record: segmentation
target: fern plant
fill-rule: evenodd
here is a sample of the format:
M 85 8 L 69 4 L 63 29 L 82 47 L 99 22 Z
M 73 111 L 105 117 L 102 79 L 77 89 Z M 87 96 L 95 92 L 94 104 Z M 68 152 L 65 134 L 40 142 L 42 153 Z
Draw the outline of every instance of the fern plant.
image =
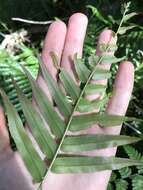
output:
M 9 77 L 10 75 L 14 75 L 16 81 L 19 86 L 23 91 L 26 96 L 31 99 L 32 98 L 32 94 L 31 87 L 28 80 L 24 73 L 23 74 L 21 67 L 18 65 L 20 64 L 24 65 L 27 69 L 28 68 L 34 78 L 38 77 L 37 76 L 38 70 L 38 59 L 35 57 L 34 52 L 36 50 L 34 50 L 23 45 L 19 44 L 19 46 L 21 50 L 13 55 L 8 53 L 5 49 L 0 49 L 0 80 L 1 78 L 0 84 L 0 88 L 3 88 L 7 94 L 10 100 L 18 112 L 21 112 L 21 106 L 18 99 L 17 94 L 13 86 L 12 82 Z
M 104 69 L 99 69 L 99 66 L 102 61 L 106 64 L 116 63 L 124 59 L 109 55 L 107 57 L 107 52 L 111 50 L 115 46 L 103 43 L 101 48 L 104 52 L 102 56 L 91 55 L 89 58 L 88 65 L 85 65 L 82 60 L 75 55 L 74 60 L 74 65 L 76 73 L 81 85 L 78 86 L 67 71 L 58 65 L 57 56 L 53 53 L 52 57 L 53 59 L 53 63 L 59 72 L 59 81 L 63 84 L 64 90 L 67 94 L 66 96 L 55 80 L 54 80 L 44 64 L 40 63 L 41 72 L 54 101 L 54 105 L 50 101 L 27 69 L 22 64 L 21 66 L 30 83 L 36 103 L 39 109 L 39 111 L 35 107 L 30 100 L 26 97 L 13 78 L 12 80 L 20 101 L 24 115 L 36 141 L 44 154 L 48 160 L 48 165 L 44 162 L 36 150 L 24 128 L 21 120 L 13 105 L 9 100 L 5 92 L 1 88 L 1 94 L 5 105 L 10 133 L 13 138 L 20 153 L 26 165 L 34 180 L 40 183 L 39 188 L 42 188 L 42 184 L 45 178 L 50 172 L 61 173 L 87 173 L 106 170 L 114 170 L 128 166 L 137 165 L 141 165 L 143 162 L 138 160 L 112 157 L 103 157 L 83 156 L 81 153 L 85 151 L 92 151 L 97 149 L 101 149 L 109 147 L 115 147 L 139 141 L 142 138 L 119 135 L 76 135 L 76 132 L 88 129 L 92 126 L 96 124 L 102 127 L 111 127 L 121 125 L 123 121 L 130 121 L 138 119 L 114 115 L 109 115 L 104 112 L 100 112 L 100 106 L 105 103 L 101 100 L 97 99 L 93 101 L 86 100 L 86 95 L 93 94 L 100 94 L 105 95 L 106 86 L 102 85 L 92 84 L 89 82 L 92 80 L 101 80 L 111 78 L 111 73 Z M 125 21 L 131 18 L 134 14 L 131 13 L 127 14 L 129 10 L 129 3 L 127 3 L 122 19 L 117 31 L 114 35 L 115 37 L 119 34 L 122 34 L 131 28 L 122 26 Z M 71 136 L 67 135 L 70 130 L 74 134 Z M 74 115 L 77 111 L 82 114 Z M 57 109 L 53 106 L 56 104 Z
M 143 175 L 142 177 L 143 171 L 143 167 L 142 165 L 140 166 L 135 166 L 133 169 L 129 167 L 121 168 L 123 169 L 118 170 L 118 172 L 112 174 L 109 185 L 108 186 L 108 190 L 112 190 L 114 189 L 116 190 L 121 189 L 126 190 L 132 188 L 134 190 L 142 190 L 143 188 Z M 137 149 L 132 146 L 128 145 L 127 145 L 123 147 L 125 151 L 125 152 L 129 157 L 130 158 L 136 160 L 143 160 L 143 156 Z

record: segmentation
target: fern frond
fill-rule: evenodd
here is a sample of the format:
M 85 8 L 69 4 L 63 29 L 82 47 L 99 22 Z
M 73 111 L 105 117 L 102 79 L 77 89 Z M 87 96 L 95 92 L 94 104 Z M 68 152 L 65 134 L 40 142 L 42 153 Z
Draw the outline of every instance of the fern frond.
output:
M 61 68 L 55 65 L 59 71 L 59 80 L 63 85 L 63 89 L 59 87 L 58 82 L 54 79 L 45 65 L 41 61 L 40 65 L 41 73 L 46 84 L 53 101 L 49 100 L 42 88 L 38 85 L 29 71 L 23 65 L 22 68 L 27 77 L 32 89 L 36 104 L 38 108 L 35 107 L 30 100 L 28 100 L 17 83 L 13 79 L 13 83 L 17 92 L 22 108 L 28 124 L 38 145 L 48 160 L 48 164 L 46 165 L 34 148 L 29 137 L 24 129 L 21 121 L 16 111 L 3 90 L 1 92 L 5 106 L 10 130 L 13 138 L 31 174 L 36 181 L 41 181 L 40 188 L 43 182 L 50 171 L 57 173 L 87 173 L 106 170 L 114 170 L 133 165 L 141 165 L 142 161 L 138 160 L 112 157 L 104 157 L 84 156 L 80 153 L 84 151 L 91 151 L 111 147 L 115 147 L 136 142 L 142 138 L 117 135 L 81 135 L 76 135 L 76 131 L 84 130 L 97 125 L 97 124 L 102 127 L 109 127 L 121 125 L 125 121 L 136 120 L 138 119 L 115 115 L 110 115 L 104 112 L 100 114 L 100 106 L 102 103 L 102 99 L 99 107 L 99 111 L 95 112 L 93 109 L 93 105 L 95 105 L 95 101 L 87 100 L 86 96 L 89 94 L 96 94 L 105 96 L 106 86 L 91 84 L 91 80 L 95 80 L 95 72 L 98 77 L 98 80 L 103 80 L 110 77 L 110 73 L 98 68 L 102 61 L 107 64 L 116 63 L 124 58 L 117 58 L 111 55 L 107 56 L 106 54 L 111 47 L 108 43 L 103 54 L 104 55 L 90 58 L 90 67 L 84 64 L 82 60 L 77 58 L 77 56 L 74 57 L 74 65 L 77 77 L 81 85 L 78 86 L 68 72 Z M 77 115 L 75 113 L 82 108 L 84 107 L 84 113 Z M 115 36 L 119 34 L 122 26 L 120 25 Z M 71 130 L 73 132 L 73 136 L 68 135 Z M 37 176 L 35 173 L 36 169 L 38 171 Z M 120 22 L 124 24 L 124 19 Z M 13 124 L 14 125 L 15 133 L 13 130 Z M 88 108 L 92 105 L 92 109 Z M 34 158 L 33 164 L 32 166 L 32 161 Z M 79 155 L 75 154 L 76 151 Z
M 109 182 L 107 189 L 108 190 L 114 190 L 113 185 L 110 183 Z
M 132 184 L 133 190 L 142 190 L 143 188 L 143 176 L 141 175 L 135 175 L 132 179 Z
M 131 168 L 127 167 L 120 169 L 119 172 L 120 174 L 122 179 L 130 177 L 130 176 L 132 173 L 132 172 Z
M 32 98 L 32 94 L 31 87 L 27 78 L 22 70 L 19 65 L 19 63 L 23 64 L 25 67 L 29 69 L 31 73 L 34 77 L 35 78 L 37 77 L 38 67 L 38 60 L 34 55 L 34 51 L 29 48 L 25 46 L 22 46 L 21 49 L 22 49 L 16 56 L 10 55 L 10 54 L 6 52 L 6 50 L 1 49 L 0 52 L 0 88 L 3 88 L 5 91 L 18 112 L 22 111 L 21 110 L 21 108 L 17 94 L 15 89 L 10 78 L 10 75 L 14 75 L 15 76 L 15 80 L 24 93 L 28 98 Z
M 128 182 L 126 180 L 120 179 L 121 180 L 117 180 L 115 184 L 116 186 L 116 190 L 126 190 L 128 187 Z
M 130 146 L 126 145 L 128 146 L 124 146 L 124 149 L 127 154 L 131 159 L 140 160 L 141 160 L 142 155 L 140 155 L 142 154 L 138 152 L 137 149 L 133 148 L 135 147 Z

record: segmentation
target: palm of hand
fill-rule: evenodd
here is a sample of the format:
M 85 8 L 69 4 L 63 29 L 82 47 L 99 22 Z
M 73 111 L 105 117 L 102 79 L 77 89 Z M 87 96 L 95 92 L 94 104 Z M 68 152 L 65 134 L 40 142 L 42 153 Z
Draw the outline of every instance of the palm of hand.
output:
M 85 15 L 78 13 L 72 16 L 69 21 L 67 30 L 64 23 L 60 21 L 54 22 L 50 27 L 45 41 L 45 45 L 43 50 L 42 57 L 44 63 L 54 78 L 56 79 L 57 72 L 53 64 L 50 55 L 51 51 L 56 52 L 60 60 L 60 64 L 73 76 L 71 63 L 70 56 L 73 56 L 76 52 L 81 58 L 82 54 L 83 45 L 86 32 L 87 23 L 87 19 Z M 73 188 L 79 190 L 84 188 L 90 190 L 97 189 L 101 189 L 105 190 L 107 186 L 111 171 L 106 171 L 90 174 L 62 174 L 62 175 L 50 173 L 43 185 L 44 189 L 55 189 L 53 190 L 65 189 L 72 190 Z M 107 113 L 115 114 L 124 115 L 126 111 L 131 94 L 132 89 L 133 85 L 133 68 L 132 64 L 128 62 L 125 62 L 120 65 L 115 84 L 114 89 L 114 95 L 109 102 L 107 109 Z M 120 126 L 116 128 L 104 129 L 104 130 L 97 126 L 95 126 L 85 132 L 91 134 L 97 134 L 101 133 L 110 134 L 119 134 L 120 130 Z M 101 32 L 98 44 L 97 50 L 97 54 L 101 54 L 99 48 L 99 44 L 107 43 L 111 40 L 115 43 L 112 39 L 112 32 L 108 30 Z M 0 134 L 2 137 L 4 150 L 5 147 L 8 147 L 8 136 L 5 128 L 5 124 L 3 114 L 1 111 L 1 123 Z M 96 151 L 92 154 L 96 155 L 105 156 L 110 156 L 115 154 L 116 149 L 105 149 L 107 150 Z M 47 94 L 50 99 L 50 94 L 47 89 L 41 76 L 39 75 L 37 81 Z M 16 165 L 21 167 L 21 175 L 25 173 L 25 169 L 21 161 L 19 162 L 20 157 L 18 156 L 15 160 Z M 93 99 L 98 98 L 95 96 L 90 96 L 89 99 Z M 31 183 L 29 178 L 27 178 L 27 183 Z M 108 81 L 100 81 L 104 84 Z M 109 69 L 109 67 L 106 66 L 106 69 Z M 90 152 L 87 153 L 90 154 Z

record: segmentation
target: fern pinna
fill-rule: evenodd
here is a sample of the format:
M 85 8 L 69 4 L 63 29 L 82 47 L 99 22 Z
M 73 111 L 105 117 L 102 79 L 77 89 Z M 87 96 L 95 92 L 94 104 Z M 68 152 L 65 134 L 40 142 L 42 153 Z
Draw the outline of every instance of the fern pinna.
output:
M 48 161 L 48 163 L 44 162 L 35 148 L 32 143 L 31 140 L 23 126 L 21 119 L 3 90 L 1 92 L 6 110 L 10 133 L 13 138 L 20 153 L 29 171 L 36 182 L 40 182 L 40 188 L 42 188 L 43 181 L 50 171 L 56 173 L 86 173 L 107 170 L 115 170 L 124 167 L 134 165 L 142 165 L 141 161 L 129 159 L 112 157 L 83 156 L 82 152 L 112 147 L 116 147 L 122 145 L 136 142 L 142 139 L 136 137 L 132 137 L 120 135 L 77 135 L 77 132 L 88 129 L 94 125 L 97 124 L 102 127 L 112 127 L 121 125 L 123 121 L 136 120 L 135 118 L 131 118 L 115 115 L 109 115 L 104 112 L 100 112 L 100 107 L 104 102 L 104 97 L 101 101 L 98 97 L 95 101 L 90 101 L 86 99 L 86 95 L 99 94 L 105 97 L 106 86 L 89 83 L 93 80 L 102 80 L 110 78 L 111 73 L 105 69 L 99 68 L 100 63 L 109 64 L 121 61 L 124 58 L 117 58 L 112 55 L 107 55 L 107 52 L 116 47 L 110 43 L 106 45 L 103 43 L 101 49 L 104 51 L 102 56 L 97 56 L 93 55 L 89 57 L 88 65 L 84 65 L 83 60 L 77 58 L 77 55 L 74 56 L 75 77 L 80 81 L 79 87 L 75 82 L 75 81 L 65 69 L 59 66 L 56 55 L 52 53 L 53 64 L 59 71 L 59 78 L 62 88 L 60 88 L 57 82 L 52 77 L 50 73 L 44 64 L 40 64 L 41 73 L 50 92 L 54 102 L 53 105 L 44 92 L 34 79 L 28 70 L 23 65 L 22 67 L 25 74 L 30 82 L 37 107 L 27 98 L 13 79 L 12 80 L 15 87 L 28 125 L 31 130 L 33 135 L 41 150 L 44 154 Z M 127 4 L 120 24 L 117 31 L 114 35 L 114 37 L 127 31 L 131 27 L 122 27 L 123 23 L 135 14 L 126 14 L 129 8 L 129 4 Z M 82 114 L 74 114 L 78 112 Z M 72 135 L 68 134 L 72 131 Z

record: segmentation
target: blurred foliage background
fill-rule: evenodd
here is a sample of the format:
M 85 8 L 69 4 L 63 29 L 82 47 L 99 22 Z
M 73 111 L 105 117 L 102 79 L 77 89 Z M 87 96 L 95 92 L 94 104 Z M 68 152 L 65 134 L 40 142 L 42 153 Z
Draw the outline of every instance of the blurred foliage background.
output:
M 50 0 L 12 0 L 0 0 L 0 87 L 4 88 L 12 102 L 23 118 L 21 108 L 9 76 L 10 74 L 14 75 L 17 82 L 23 90 L 27 97 L 31 98 L 31 91 L 30 86 L 26 78 L 20 68 L 19 63 L 24 64 L 31 71 L 32 75 L 36 78 L 38 70 L 38 61 L 36 55 L 37 51 L 40 52 L 43 44 L 44 37 L 49 26 L 50 25 L 38 25 L 25 23 L 11 20 L 13 17 L 17 17 L 35 21 L 52 21 L 57 19 L 61 19 L 67 23 L 69 16 L 76 12 L 83 12 L 89 17 L 89 25 L 85 41 L 84 52 L 85 60 L 91 53 L 95 53 L 95 48 L 99 34 L 104 28 L 111 28 L 112 30 L 116 30 L 119 21 L 121 17 L 121 6 L 128 1 L 120 0 Z M 139 14 L 129 21 L 137 26 L 125 34 L 119 37 L 118 44 L 117 56 L 126 56 L 128 60 L 132 61 L 135 66 L 135 85 L 133 94 L 127 114 L 128 115 L 143 118 L 143 15 L 142 11 L 143 5 L 143 0 L 131 0 L 131 12 L 136 12 Z M 108 188 L 108 190 L 143 190 L 143 167 L 129 167 L 118 171 L 113 172 Z M 134 159 L 143 159 L 143 141 L 134 145 L 119 148 L 117 154 L 120 156 L 128 156 Z M 133 123 L 125 123 L 122 132 L 123 134 L 138 135 L 142 135 L 143 131 L 142 123 Z M 116 72 L 118 68 L 118 65 L 112 65 L 112 78 L 109 82 L 108 92 L 111 92 Z

